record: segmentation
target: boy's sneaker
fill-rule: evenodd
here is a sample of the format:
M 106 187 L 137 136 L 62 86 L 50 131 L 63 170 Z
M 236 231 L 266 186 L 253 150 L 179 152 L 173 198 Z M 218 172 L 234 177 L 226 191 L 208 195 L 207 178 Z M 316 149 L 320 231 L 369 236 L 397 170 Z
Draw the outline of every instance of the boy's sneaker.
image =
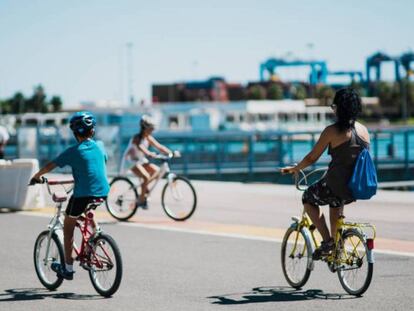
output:
M 55 272 L 56 272 L 57 276 L 63 278 L 67 280 L 73 280 L 74 271 L 70 272 L 65 269 L 61 264 L 57 262 L 53 262 L 51 265 L 51 269 Z
M 329 255 L 329 253 L 333 250 L 334 246 L 334 242 L 333 239 L 328 240 L 330 241 L 323 241 L 322 240 L 321 245 L 319 248 L 315 249 L 314 253 L 312 255 L 312 259 L 315 260 L 319 260 L 323 257 Z

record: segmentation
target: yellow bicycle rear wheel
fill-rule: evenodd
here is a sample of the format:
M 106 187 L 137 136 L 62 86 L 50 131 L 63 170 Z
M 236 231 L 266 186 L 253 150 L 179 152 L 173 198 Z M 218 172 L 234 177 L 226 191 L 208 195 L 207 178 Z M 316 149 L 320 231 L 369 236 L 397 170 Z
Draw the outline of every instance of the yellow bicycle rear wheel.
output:
M 342 236 L 341 243 L 338 256 L 339 264 L 337 271 L 338 276 L 341 284 L 347 293 L 358 296 L 362 295 L 368 288 L 371 282 L 373 271 L 373 263 L 368 261 L 368 254 L 369 250 L 364 236 L 360 231 L 353 229 L 345 231 Z

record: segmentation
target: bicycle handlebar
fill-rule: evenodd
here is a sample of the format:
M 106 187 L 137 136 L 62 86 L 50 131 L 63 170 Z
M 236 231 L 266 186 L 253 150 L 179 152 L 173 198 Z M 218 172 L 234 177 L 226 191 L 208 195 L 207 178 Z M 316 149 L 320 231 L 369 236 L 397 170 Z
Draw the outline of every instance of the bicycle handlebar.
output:
M 51 180 L 47 182 L 50 185 L 57 185 L 72 184 L 74 183 L 74 180 L 60 180 L 62 181 L 56 180 Z
M 29 183 L 29 186 L 32 186 L 36 184 L 46 184 L 49 194 L 52 195 L 52 193 L 50 187 L 52 185 L 60 185 L 73 184 L 74 182 L 74 180 L 49 180 L 46 178 L 42 176 L 39 181 L 33 178 L 32 178 Z M 72 189 L 72 188 L 69 190 L 64 189 L 68 194 Z
M 300 191 L 304 191 L 308 188 L 309 184 L 309 182 L 308 180 L 310 176 L 314 174 L 319 172 L 326 171 L 327 169 L 327 167 L 321 167 L 323 168 L 318 168 L 310 171 L 310 172 L 306 174 L 304 170 L 299 170 L 299 174 L 295 174 L 294 176 L 295 182 L 295 187 Z
M 164 161 L 167 161 L 173 158 L 177 158 L 181 157 L 181 155 L 179 151 L 174 151 L 174 152 L 167 154 L 169 155 L 161 154 L 157 154 L 155 158 L 156 159 Z
M 30 186 L 37 184 L 45 184 L 45 183 L 49 185 L 56 185 L 73 184 L 74 182 L 74 180 L 49 180 L 46 178 L 42 176 L 39 181 L 33 178 L 30 180 L 29 185 Z
M 47 183 L 47 179 L 46 178 L 42 176 L 40 179 L 41 180 L 37 180 L 33 178 L 30 180 L 28 186 L 32 186 L 36 184 L 42 184 Z

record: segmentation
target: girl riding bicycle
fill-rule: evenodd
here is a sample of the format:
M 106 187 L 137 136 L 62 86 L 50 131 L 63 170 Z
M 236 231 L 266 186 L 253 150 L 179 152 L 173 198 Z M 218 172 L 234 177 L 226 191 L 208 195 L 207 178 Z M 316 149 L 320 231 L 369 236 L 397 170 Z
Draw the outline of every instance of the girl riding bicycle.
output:
M 322 256 L 329 254 L 334 245 L 333 235 L 335 234 L 338 219 L 343 213 L 343 206 L 355 201 L 347 185 L 352 175 L 356 159 L 364 147 L 368 147 L 370 142 L 369 133 L 366 127 L 356 120 L 361 110 L 361 100 L 356 91 L 350 88 L 345 88 L 336 92 L 333 102 L 331 106 L 336 116 L 336 122 L 326 127 L 321 134 L 319 139 L 309 154 L 304 157 L 296 166 L 291 166 L 280 169 L 282 173 L 298 174 L 300 171 L 316 162 L 327 148 L 332 158 L 325 176 L 317 182 L 312 185 L 304 192 L 302 200 L 306 212 L 320 233 L 323 240 L 320 247 L 316 249 L 313 255 L 314 259 L 318 259 Z M 327 226 L 324 215 L 320 213 L 319 205 L 329 205 L 330 209 L 330 233 Z
M 133 172 L 138 177 L 142 179 L 141 188 L 138 205 L 143 208 L 147 208 L 147 203 L 148 185 L 157 175 L 159 168 L 157 165 L 150 163 L 147 157 L 156 158 L 157 154 L 149 150 L 150 145 L 151 146 L 163 153 L 167 155 L 173 152 L 165 146 L 159 143 L 152 135 L 155 126 L 152 120 L 146 115 L 142 115 L 140 122 L 140 132 L 132 137 L 123 156 L 121 166 L 121 172 L 127 168 Z

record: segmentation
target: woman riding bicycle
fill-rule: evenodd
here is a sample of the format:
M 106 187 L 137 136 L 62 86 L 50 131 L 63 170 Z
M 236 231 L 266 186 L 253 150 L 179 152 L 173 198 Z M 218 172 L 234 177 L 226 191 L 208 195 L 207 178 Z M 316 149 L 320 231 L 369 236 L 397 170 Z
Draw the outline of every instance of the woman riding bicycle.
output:
M 127 168 L 133 172 L 137 176 L 142 179 L 140 196 L 138 204 L 143 208 L 147 208 L 147 202 L 146 198 L 148 193 L 148 185 L 157 175 L 159 168 L 157 165 L 150 163 L 147 157 L 155 158 L 157 154 L 149 150 L 150 145 L 162 153 L 169 155 L 172 151 L 157 141 L 152 135 L 155 126 L 151 119 L 146 115 L 142 115 L 140 122 L 140 132 L 133 136 L 129 143 L 127 148 L 122 158 L 121 171 Z
M 281 169 L 282 173 L 298 174 L 300 171 L 316 162 L 327 148 L 332 158 L 325 176 L 317 182 L 312 185 L 304 192 L 302 200 L 306 212 L 320 233 L 323 240 L 320 247 L 314 251 L 313 259 L 319 259 L 323 256 L 327 255 L 332 249 L 334 245 L 333 237 L 336 231 L 337 220 L 343 213 L 343 206 L 355 201 L 347 185 L 352 175 L 356 159 L 364 147 L 368 147 L 370 142 L 369 133 L 366 127 L 356 120 L 361 110 L 361 100 L 356 91 L 350 88 L 345 88 L 336 92 L 333 102 L 331 106 L 336 116 L 336 122 L 326 127 L 321 134 L 319 139 L 309 154 L 308 154 L 295 166 L 286 167 Z M 319 205 L 329 205 L 330 209 L 330 233 L 327 226 L 324 215 L 320 213 Z

